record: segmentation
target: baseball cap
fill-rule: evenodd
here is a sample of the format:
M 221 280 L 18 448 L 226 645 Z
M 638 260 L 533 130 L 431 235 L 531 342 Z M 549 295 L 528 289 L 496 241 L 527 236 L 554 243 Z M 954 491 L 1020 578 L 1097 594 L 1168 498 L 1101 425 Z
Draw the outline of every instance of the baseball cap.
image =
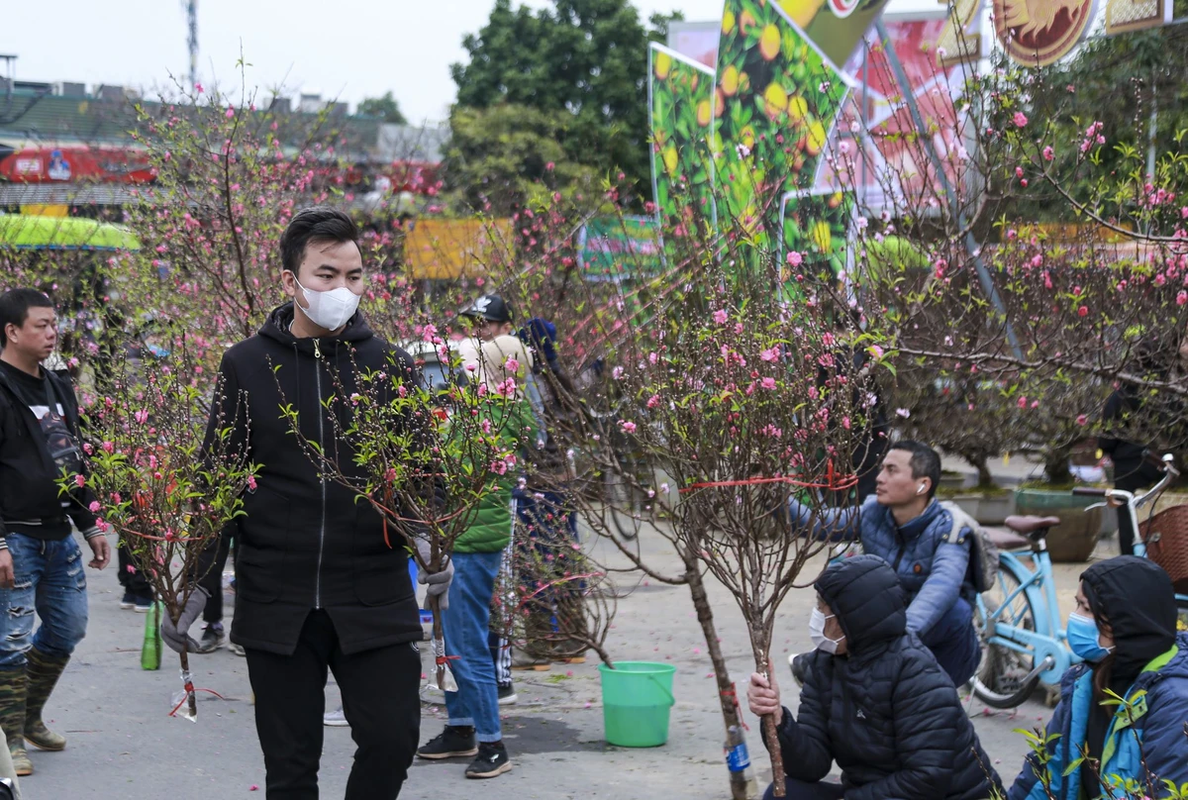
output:
M 501 323 L 512 322 L 513 318 L 511 310 L 501 296 L 492 294 L 482 296 L 476 299 L 471 307 L 461 312 L 461 316 L 478 317 L 493 322 Z

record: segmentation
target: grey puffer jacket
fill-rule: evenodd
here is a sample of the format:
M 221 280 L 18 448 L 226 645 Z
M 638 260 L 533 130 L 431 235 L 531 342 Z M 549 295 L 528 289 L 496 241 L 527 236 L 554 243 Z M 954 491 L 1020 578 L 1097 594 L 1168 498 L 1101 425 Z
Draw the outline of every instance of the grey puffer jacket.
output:
M 916 636 L 906 632 L 906 614 L 901 590 L 895 572 L 879 557 L 865 554 L 831 566 L 814 585 L 836 614 L 847 639 L 848 654 L 836 657 L 818 649 L 810 657 L 808 678 L 801 694 L 799 714 L 796 719 L 785 709 L 778 735 L 788 777 L 812 783 L 826 777 L 835 759 L 841 769 L 846 800 L 984 800 L 1003 789 L 951 682 Z

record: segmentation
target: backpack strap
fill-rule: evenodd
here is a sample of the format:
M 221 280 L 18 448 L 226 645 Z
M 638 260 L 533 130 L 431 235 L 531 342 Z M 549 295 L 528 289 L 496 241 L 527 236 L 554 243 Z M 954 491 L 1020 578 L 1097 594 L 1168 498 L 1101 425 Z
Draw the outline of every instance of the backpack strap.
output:
M 941 501 L 941 507 L 950 513 L 952 522 L 950 530 L 945 538 L 945 542 L 951 544 L 962 544 L 961 532 L 967 529 L 975 535 L 979 525 L 962 509 L 954 503 L 947 501 Z

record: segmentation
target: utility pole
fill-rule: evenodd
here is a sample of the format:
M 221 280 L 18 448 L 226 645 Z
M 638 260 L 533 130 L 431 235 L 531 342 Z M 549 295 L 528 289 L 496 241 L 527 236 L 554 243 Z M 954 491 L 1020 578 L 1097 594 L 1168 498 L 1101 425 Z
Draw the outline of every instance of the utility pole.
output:
M 197 0 L 184 0 L 188 21 L 188 30 L 187 43 L 189 55 L 189 82 L 192 89 L 198 82 L 197 70 L 198 48 L 197 15 Z

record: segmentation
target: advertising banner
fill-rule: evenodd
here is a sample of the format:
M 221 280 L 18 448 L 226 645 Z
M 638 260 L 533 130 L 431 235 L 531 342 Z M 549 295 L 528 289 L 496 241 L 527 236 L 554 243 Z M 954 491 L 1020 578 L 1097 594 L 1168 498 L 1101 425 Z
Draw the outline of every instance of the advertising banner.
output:
M 593 219 L 583 227 L 578 240 L 580 265 L 587 281 L 618 281 L 653 277 L 660 274 L 663 268 L 658 226 L 654 217 L 599 217 Z
M 649 48 L 649 94 L 651 114 L 651 150 L 654 197 L 660 217 L 675 229 L 687 221 L 687 211 L 696 202 L 712 217 L 714 167 L 710 144 L 715 116 L 721 113 L 721 98 L 715 95 L 713 69 L 654 42 Z
M 764 241 L 770 230 L 784 227 L 773 217 L 794 211 L 799 192 L 811 188 L 831 131 L 849 88 L 848 79 L 788 16 L 780 5 L 752 0 L 726 0 L 719 51 L 717 94 L 723 105 L 716 134 L 722 143 L 717 166 L 720 213 L 729 213 L 731 219 L 758 242 Z

